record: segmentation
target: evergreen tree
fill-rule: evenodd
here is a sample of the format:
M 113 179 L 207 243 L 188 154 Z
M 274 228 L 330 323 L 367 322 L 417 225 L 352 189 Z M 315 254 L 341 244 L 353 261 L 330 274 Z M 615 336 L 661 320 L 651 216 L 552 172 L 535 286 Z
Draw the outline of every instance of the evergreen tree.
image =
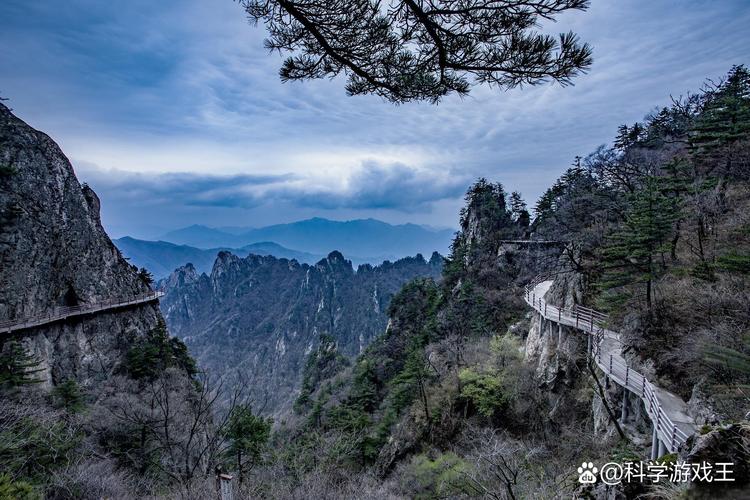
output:
M 520 226 L 525 228 L 529 226 L 530 222 L 530 215 L 527 209 L 527 205 L 519 192 L 512 192 L 510 201 L 512 217 L 515 222 Z
M 348 78 L 346 89 L 350 95 L 375 94 L 396 103 L 421 100 L 437 103 L 442 97 L 452 93 L 466 95 L 472 86 L 482 84 L 505 89 L 552 80 L 565 84 L 591 65 L 591 48 L 571 32 L 554 37 L 540 32 L 539 27 L 567 11 L 588 9 L 588 0 L 516 0 L 509 2 L 482 0 L 393 1 L 386 4 L 374 0 L 327 1 L 299 0 L 241 0 L 252 23 L 265 23 L 270 31 L 265 43 L 269 49 L 290 53 L 279 71 L 283 81 L 324 78 L 345 74 Z
M 3 471 L 0 475 L 0 500 L 38 500 L 42 497 L 34 489 L 32 485 L 24 481 L 14 479 L 13 476 Z
M 138 272 L 138 277 L 146 284 L 150 286 L 154 283 L 154 278 L 152 274 L 144 267 L 141 267 L 139 271 Z
M 614 233 L 603 252 L 604 275 L 600 285 L 604 290 L 635 284 L 642 284 L 645 288 L 645 299 L 647 307 L 651 311 L 653 299 L 653 283 L 664 271 L 666 266 L 663 260 L 659 258 L 666 248 L 666 244 L 673 232 L 673 226 L 678 217 L 679 207 L 663 191 L 659 178 L 649 177 L 645 182 L 642 189 L 636 192 L 628 209 L 621 229 Z
M 69 379 L 53 388 L 52 395 L 57 405 L 64 408 L 73 413 L 77 413 L 81 411 L 85 408 L 85 401 L 84 396 L 75 380 Z
M 646 131 L 640 123 L 636 122 L 631 128 L 626 125 L 621 125 L 618 129 L 618 133 L 614 143 L 615 148 L 622 151 L 640 144 L 644 140 Z
M 239 482 L 243 483 L 245 471 L 260 462 L 262 454 L 268 442 L 273 421 L 253 414 L 250 406 L 240 405 L 233 409 L 228 421 L 227 425 L 222 434 L 229 443 L 226 453 L 227 457 L 236 469 L 239 477 Z
M 736 143 L 750 138 L 750 73 L 744 66 L 740 65 L 732 68 L 724 82 L 706 93 L 704 106 L 691 132 L 690 143 L 690 148 L 695 157 L 708 165 L 711 172 L 720 162 L 728 175 L 734 174 L 734 160 Z
M 34 377 L 35 373 L 44 371 L 44 368 L 39 368 L 40 362 L 26 351 L 20 342 L 16 341 L 11 341 L 7 347 L 0 352 L 0 387 L 11 388 L 38 383 L 43 381 Z
M 129 350 L 126 355 L 125 368 L 132 378 L 152 380 L 157 377 L 169 367 L 176 367 L 185 371 L 189 375 L 194 377 L 198 372 L 194 359 L 190 355 L 186 346 L 179 338 L 169 336 L 166 325 L 163 320 L 159 320 L 157 326 L 145 337 L 139 339 Z

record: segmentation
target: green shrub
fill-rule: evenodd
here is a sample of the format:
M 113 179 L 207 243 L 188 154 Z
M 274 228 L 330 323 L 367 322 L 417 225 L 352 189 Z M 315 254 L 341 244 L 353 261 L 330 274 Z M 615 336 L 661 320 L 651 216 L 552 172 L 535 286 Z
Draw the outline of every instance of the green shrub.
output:
M 65 409 L 73 413 L 77 413 L 81 411 L 85 408 L 85 399 L 76 381 L 72 379 L 69 379 L 64 382 L 56 386 L 52 391 L 53 400 L 55 401 L 56 405 Z
M 47 477 L 50 471 L 68 464 L 75 449 L 81 441 L 82 436 L 63 421 L 50 422 L 42 421 L 29 417 L 24 417 L 4 427 L 0 432 L 0 470 L 23 473 L 31 479 Z
M 30 484 L 23 481 L 14 481 L 10 475 L 5 473 L 0 473 L 0 500 L 36 500 L 42 497 L 38 494 Z
M 468 399 L 476 408 L 478 412 L 486 417 L 490 418 L 505 409 L 509 401 L 504 389 L 503 381 L 498 373 L 494 372 L 484 373 L 480 373 L 466 367 L 459 374 L 459 378 L 462 385 L 461 394 L 464 398 Z
M 667 453 L 656 460 L 659 464 L 666 465 L 668 465 L 676 463 L 678 458 L 678 454 L 676 453 Z
M 470 468 L 469 464 L 452 452 L 448 452 L 431 459 L 425 455 L 419 455 L 413 458 L 405 472 L 402 487 L 409 492 L 411 497 L 417 499 L 434 499 L 455 497 L 465 491 L 468 481 L 466 474 Z
M 632 462 L 641 462 L 641 456 L 635 451 L 631 448 L 630 443 L 622 439 L 613 450 L 610 456 L 611 457 L 611 461 L 619 463 Z
M 722 256 L 717 259 L 717 267 L 723 271 L 746 274 L 750 274 L 750 254 L 735 252 L 731 252 Z

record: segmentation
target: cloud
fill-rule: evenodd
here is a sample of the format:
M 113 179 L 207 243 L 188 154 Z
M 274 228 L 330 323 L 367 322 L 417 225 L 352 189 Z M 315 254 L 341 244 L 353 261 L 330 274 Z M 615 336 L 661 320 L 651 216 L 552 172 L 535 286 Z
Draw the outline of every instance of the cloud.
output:
M 143 206 L 169 204 L 191 206 L 253 208 L 265 202 L 262 190 L 294 180 L 295 176 L 291 174 L 271 175 L 214 175 L 183 172 L 148 174 L 110 169 L 102 169 L 94 165 L 79 163 L 77 170 L 96 190 L 101 192 L 100 197 L 111 200 L 124 201 Z
M 329 190 L 319 190 L 297 193 L 293 190 L 285 192 L 291 199 L 300 206 L 329 209 L 344 208 L 369 209 L 397 209 L 407 211 L 414 211 L 441 200 L 459 197 L 464 193 L 471 179 L 466 174 L 457 172 L 453 169 L 438 169 L 416 168 L 399 163 L 383 165 L 373 161 L 366 161 L 349 177 L 346 187 L 340 192 Z
M 337 209 L 389 209 L 409 211 L 423 209 L 433 203 L 462 195 L 470 181 L 467 176 L 448 169 L 413 167 L 398 163 L 385 165 L 371 159 L 350 170 L 350 175 L 335 182 L 327 181 L 312 170 L 305 176 L 293 173 L 258 175 L 216 175 L 179 172 L 148 174 L 111 169 L 104 169 L 89 163 L 79 163 L 77 169 L 80 176 L 88 181 L 103 199 L 141 206 L 169 205 L 195 207 L 253 208 L 263 205 L 273 206 L 276 202 L 304 208 Z

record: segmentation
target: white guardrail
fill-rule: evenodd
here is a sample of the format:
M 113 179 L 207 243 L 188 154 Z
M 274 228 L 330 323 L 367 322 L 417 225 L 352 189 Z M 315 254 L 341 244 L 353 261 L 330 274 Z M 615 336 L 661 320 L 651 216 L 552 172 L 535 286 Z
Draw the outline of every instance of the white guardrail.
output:
M 62 307 L 58 307 L 46 314 L 30 317 L 12 320 L 8 320 L 0 321 L 0 333 L 11 333 L 15 331 L 31 328 L 77 316 L 86 315 L 107 310 L 114 309 L 157 300 L 164 295 L 164 292 L 158 291 L 151 291 L 143 294 L 136 294 L 126 297 L 122 297 L 114 298 L 92 304 L 87 304 L 75 306 Z
M 549 304 L 541 297 L 536 297 L 535 288 L 543 282 L 552 280 L 549 276 L 542 275 L 537 277 L 525 287 L 525 301 L 547 320 L 577 329 L 593 336 L 592 348 L 594 361 L 599 368 L 619 385 L 638 395 L 643 401 L 647 412 L 655 427 L 660 440 L 666 445 L 670 452 L 675 452 L 690 436 L 670 419 L 659 400 L 657 393 L 657 387 L 644 376 L 628 366 L 619 353 L 621 344 L 618 333 L 606 329 L 608 319 L 607 315 L 589 308 L 578 306 L 562 309 Z M 616 344 L 618 352 L 607 352 L 607 343 Z

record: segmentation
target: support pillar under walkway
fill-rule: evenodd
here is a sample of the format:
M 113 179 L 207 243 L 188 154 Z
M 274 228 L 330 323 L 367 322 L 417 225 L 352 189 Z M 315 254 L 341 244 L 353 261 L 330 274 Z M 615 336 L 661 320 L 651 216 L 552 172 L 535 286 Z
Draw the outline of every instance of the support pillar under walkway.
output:
M 669 450 L 668 449 L 665 443 L 661 441 L 658 437 L 657 427 L 654 426 L 652 437 L 651 460 L 654 460 L 667 454 Z

